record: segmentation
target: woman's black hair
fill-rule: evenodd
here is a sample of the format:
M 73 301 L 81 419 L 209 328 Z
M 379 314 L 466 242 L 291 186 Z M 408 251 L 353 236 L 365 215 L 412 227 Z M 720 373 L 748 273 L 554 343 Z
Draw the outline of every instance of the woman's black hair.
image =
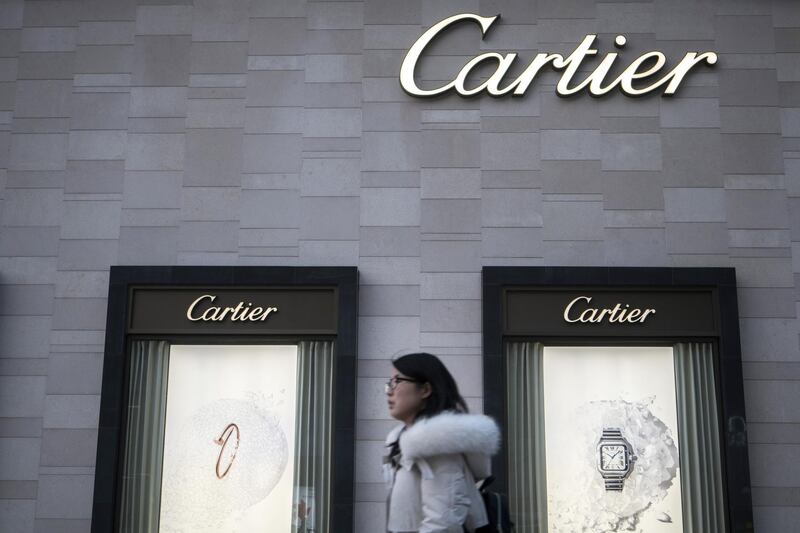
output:
M 420 386 L 426 382 L 430 384 L 432 391 L 430 396 L 426 399 L 423 407 L 417 414 L 417 418 L 431 417 L 447 410 L 451 410 L 464 413 L 469 411 L 466 403 L 460 394 L 456 382 L 441 360 L 431 353 L 419 352 L 404 355 L 392 361 L 393 366 L 402 374 L 416 381 L 416 385 Z

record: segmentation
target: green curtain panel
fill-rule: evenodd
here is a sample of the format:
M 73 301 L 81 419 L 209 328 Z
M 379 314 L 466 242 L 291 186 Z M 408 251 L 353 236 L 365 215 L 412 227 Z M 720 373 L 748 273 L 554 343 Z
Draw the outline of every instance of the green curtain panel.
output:
M 334 341 L 301 341 L 298 345 L 298 374 L 294 487 L 297 502 L 302 498 L 306 502 L 298 507 L 292 533 L 329 533 L 331 458 L 331 440 L 333 431 L 332 394 L 334 375 Z
M 518 533 L 545 533 L 547 529 L 546 472 L 544 423 L 543 378 L 542 373 L 543 347 L 542 343 L 526 342 L 510 342 L 505 345 L 507 374 L 508 414 L 507 428 L 508 448 L 509 505 Z
M 685 533 L 722 533 L 726 531 L 723 491 L 722 463 L 717 400 L 714 375 L 714 355 L 711 343 L 679 343 L 674 346 L 676 388 L 680 453 L 680 466 L 682 481 L 682 499 Z
M 122 479 L 120 517 L 120 531 L 124 533 L 150 531 L 158 531 L 159 524 L 160 496 L 166 410 L 166 395 L 170 344 L 165 341 L 137 341 L 132 344 L 123 474 Z

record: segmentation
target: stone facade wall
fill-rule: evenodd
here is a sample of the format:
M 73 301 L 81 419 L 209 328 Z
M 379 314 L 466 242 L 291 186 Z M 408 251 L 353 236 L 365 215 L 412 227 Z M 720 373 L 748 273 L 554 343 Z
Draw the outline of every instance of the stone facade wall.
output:
M 800 522 L 800 355 L 797 314 L 800 261 L 800 5 L 794 0 L 656 0 L 607 2 L 590 0 L 338 1 L 258 0 L 1 1 L 0 10 L 0 531 L 83 532 L 90 528 L 109 265 L 355 265 L 361 270 L 355 531 L 381 532 L 384 504 L 379 469 L 382 440 L 389 426 L 381 389 L 391 355 L 401 349 L 424 349 L 443 355 L 475 409 L 481 410 L 481 266 L 491 265 L 728 266 L 737 268 L 755 522 L 757 533 L 786 533 Z M 419 74 L 427 82 L 450 79 L 460 65 L 481 50 L 518 51 L 522 59 L 539 51 L 568 52 L 588 33 L 597 33 L 605 52 L 618 32 L 629 37 L 621 58 L 657 48 L 673 59 L 690 50 L 719 52 L 719 64 L 691 75 L 675 98 L 557 97 L 555 72 L 542 76 L 524 98 L 414 99 L 400 89 L 397 72 L 405 51 L 428 25 L 461 11 L 502 16 L 482 43 L 475 25 L 464 25 L 433 47 Z

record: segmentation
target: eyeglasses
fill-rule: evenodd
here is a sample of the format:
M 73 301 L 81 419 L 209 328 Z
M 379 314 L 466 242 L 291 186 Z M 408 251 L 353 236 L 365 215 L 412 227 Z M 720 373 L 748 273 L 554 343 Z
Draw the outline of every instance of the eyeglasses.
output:
M 389 379 L 385 384 L 385 393 L 389 393 L 395 390 L 400 382 L 413 382 L 415 383 L 419 381 L 414 379 L 408 378 L 404 378 L 395 376 Z

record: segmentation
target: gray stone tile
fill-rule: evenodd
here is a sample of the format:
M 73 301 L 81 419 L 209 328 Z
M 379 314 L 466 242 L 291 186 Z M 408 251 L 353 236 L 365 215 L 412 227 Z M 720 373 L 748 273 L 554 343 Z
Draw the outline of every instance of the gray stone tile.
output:
M 657 134 L 602 134 L 602 170 L 611 170 L 657 171 L 662 169 L 662 154 L 661 137 Z
M 409 188 L 363 188 L 361 192 L 360 213 L 360 225 L 365 226 L 419 226 L 421 213 L 420 204 L 419 189 Z
M 182 191 L 181 220 L 188 221 L 229 221 L 238 219 L 241 191 L 240 187 L 184 187 Z
M 420 256 L 420 231 L 418 227 L 393 227 L 387 226 L 379 227 L 361 226 L 360 231 L 360 257 L 367 257 Z
M 421 138 L 420 134 L 409 132 L 363 132 L 362 170 L 374 170 L 405 171 L 418 170 L 420 164 Z
M 67 80 L 73 78 L 75 63 L 75 53 L 71 52 L 23 52 L 19 54 L 18 73 L 18 79 L 46 79 L 51 80 L 56 79 Z
M 419 25 L 421 22 L 421 4 L 420 0 L 412 0 L 401 5 L 391 0 L 372 0 L 364 4 L 364 24 L 386 24 L 391 21 L 394 24 L 408 24 Z
M 538 133 L 481 133 L 481 167 L 485 170 L 534 170 L 540 168 L 540 141 Z
M 400 350 L 419 350 L 419 340 L 420 322 L 419 317 L 362 317 L 359 320 L 358 334 L 359 358 L 364 359 L 387 359 Z
M 0 376 L 0 417 L 42 417 L 45 411 L 44 404 L 46 381 L 45 376 Z
M 421 204 L 421 229 L 423 233 L 445 233 L 449 234 L 464 233 L 480 233 L 481 221 L 480 200 L 474 199 L 422 199 Z
M 118 130 L 108 131 L 96 130 L 94 131 L 71 131 L 69 135 L 68 148 L 68 158 L 75 160 L 118 160 L 123 158 L 125 154 L 127 136 L 127 132 Z
M 63 239 L 115 239 L 119 237 L 121 202 L 117 201 L 69 201 L 64 203 L 64 211 L 61 234 Z
M 129 45 L 105 45 L 101 46 L 79 46 L 75 55 L 75 72 L 81 74 L 103 74 L 120 73 L 125 74 L 130 73 L 136 64 L 137 58 L 135 54 L 135 50 Z M 150 55 L 156 55 L 152 51 Z
M 601 202 L 552 202 L 548 201 L 542 203 L 542 210 L 544 221 L 543 239 L 548 240 L 603 240 L 603 228 L 605 223 Z
M 300 201 L 298 191 L 294 190 L 252 190 L 242 195 L 242 206 L 241 227 L 246 228 L 298 228 L 300 221 L 299 213 Z
M 776 107 L 752 106 L 725 106 L 720 109 L 721 119 L 721 133 L 766 133 L 781 134 L 781 110 Z
M 40 358 L 48 356 L 50 348 L 49 332 L 52 324 L 51 316 L 3 316 L 0 321 L 0 354 L 4 357 L 21 357 Z M 40 414 L 31 416 L 42 416 Z
M 363 317 L 370 316 L 420 316 L 420 288 L 416 285 L 402 285 L 392 286 L 373 285 L 359 288 L 359 315 Z
M 126 44 L 133 44 L 134 40 L 135 26 L 135 22 L 131 21 L 82 21 L 78 27 L 77 42 L 78 45 L 103 45 Z
M 249 134 L 244 136 L 243 143 L 243 153 L 244 157 L 243 170 L 249 173 L 276 172 L 280 173 L 285 172 L 298 173 L 300 169 L 302 139 L 301 135 L 277 134 L 255 135 Z
M 692 253 L 701 254 L 705 253 L 728 254 L 728 234 L 727 225 L 723 222 L 692 222 L 690 223 L 669 223 L 665 225 L 666 248 L 669 253 Z
M 214 42 L 225 41 L 248 41 L 248 11 L 251 3 L 246 0 L 232 0 L 221 4 L 215 0 L 196 0 L 193 4 L 193 19 L 192 40 L 197 41 L 210 41 Z
M 361 55 L 352 54 L 348 55 L 320 54 L 312 54 L 306 56 L 306 63 L 305 78 L 306 82 L 316 83 L 333 82 L 357 82 L 361 80 L 362 74 L 362 67 L 363 61 Z
M 134 51 L 132 78 L 132 84 L 140 86 L 182 86 L 188 84 L 190 57 L 189 52 L 191 44 L 191 36 L 176 36 L 148 35 L 146 36 L 137 36 Z
M 59 249 L 58 268 L 66 270 L 97 270 L 106 269 L 117 260 L 119 244 L 117 240 L 62 240 Z
M 103 361 L 102 354 L 65 354 L 51 357 L 49 361 L 47 394 L 100 394 Z M 65 301 L 75 301 L 70 298 Z
M 190 73 L 195 74 L 237 74 L 246 72 L 247 65 L 248 45 L 243 42 L 193 42 L 190 51 Z
M 599 130 L 541 130 L 541 159 L 546 160 L 601 160 L 601 136 Z
M 127 126 L 129 99 L 128 93 L 73 93 L 71 97 L 71 112 L 70 129 L 75 130 L 124 130 Z
M 90 519 L 91 515 L 93 495 L 94 476 L 88 475 L 41 475 L 39 481 L 36 514 L 37 518 Z
M 308 29 L 348 29 L 359 30 L 363 28 L 364 22 L 364 6 L 362 3 L 344 2 L 326 2 L 309 2 L 307 10 Z
M 165 171 L 182 170 L 184 162 L 184 154 L 186 141 L 184 134 L 127 134 L 127 140 L 125 170 L 142 171 L 150 170 L 159 171 Z
M 192 5 L 140 5 L 137 6 L 135 31 L 137 35 L 189 35 L 192 31 Z
M 764 228 L 786 228 L 788 224 L 787 212 L 784 193 L 780 191 L 758 190 L 731 190 L 726 192 L 726 197 L 729 221 L 729 228 L 747 228 L 751 229 Z
M 720 109 L 718 100 L 710 98 L 685 98 L 664 99 L 661 103 L 660 123 L 662 127 L 669 128 L 720 128 L 720 114 L 725 111 Z
M 479 167 L 481 155 L 480 145 L 481 135 L 478 131 L 460 130 L 427 130 L 421 133 L 421 165 L 427 168 L 450 168 L 457 167 L 462 168 Z
M 0 438 L 0 478 L 4 480 L 34 480 L 38 479 L 38 471 L 40 452 L 40 439 L 36 438 Z
M 124 185 L 123 208 L 176 208 L 180 206 L 180 194 L 183 176 L 180 172 L 146 172 L 128 171 L 124 173 Z
M 118 160 L 108 161 L 68 161 L 64 184 L 64 193 L 106 194 L 123 192 L 124 170 L 124 161 Z
M 300 188 L 302 196 L 355 196 L 359 195 L 360 173 L 360 159 L 342 159 L 338 158 L 322 159 L 316 159 L 303 158 L 301 165 Z
M 444 168 L 430 169 L 426 168 L 421 171 L 421 197 L 425 199 L 448 198 L 454 199 L 481 198 L 481 173 L 479 169 L 452 169 Z
M 421 246 L 421 263 L 423 272 L 474 272 L 480 269 L 481 246 L 479 241 L 422 241 Z
M 362 113 L 360 109 L 306 109 L 304 115 L 304 136 L 309 137 L 358 137 L 361 135 L 362 123 Z
M 247 75 L 246 103 L 247 107 L 254 106 L 303 106 L 305 101 L 304 96 L 304 73 L 300 71 L 249 71 Z
M 178 243 L 178 227 L 121 227 L 120 232 L 120 239 L 119 264 L 128 265 L 171 265 L 176 263 Z
M 178 239 L 178 251 L 205 252 L 233 252 L 238 251 L 238 232 L 240 225 L 238 221 L 228 222 L 218 222 L 196 221 L 181 223 Z
M 130 95 L 130 108 L 129 113 L 131 117 L 186 117 L 186 105 L 187 91 L 186 87 L 132 87 Z
M 726 216 L 725 189 L 699 188 L 664 188 L 664 201 L 665 221 L 670 222 L 726 222 Z
M 487 258 L 522 258 L 543 257 L 542 243 L 543 229 L 538 227 L 499 227 L 495 228 L 484 227 L 482 231 L 482 257 Z
M 784 170 L 781 160 L 781 140 L 778 135 L 760 134 L 724 134 L 722 143 L 723 165 L 723 171 L 727 173 L 752 173 L 779 174 Z
M 1 218 L 3 225 L 12 226 L 57 226 L 61 223 L 63 207 L 63 189 L 9 189 L 5 193 L 5 198 Z
M 299 202 L 301 212 L 316 214 L 313 218 L 305 217 L 300 224 L 300 240 L 359 240 L 359 197 L 302 197 Z
M 483 196 L 481 204 L 483 227 L 542 227 L 542 198 L 541 191 L 537 189 L 492 189 L 483 191 Z
M 95 466 L 97 439 L 97 429 L 45 429 L 42 434 L 41 445 L 41 466 Z
M 16 80 L 16 92 L 14 108 L 14 118 L 33 117 L 69 117 L 70 113 L 78 110 L 71 109 L 72 82 L 68 80 Z
M 721 69 L 718 73 L 720 92 L 720 106 L 730 105 L 773 106 L 778 105 L 778 84 L 775 70 L 769 69 Z
M 295 55 L 305 53 L 306 33 L 306 20 L 302 18 L 257 18 L 250 21 L 249 55 Z
M 102 330 L 106 324 L 107 298 L 92 298 L 82 297 L 80 298 L 56 298 L 54 303 L 53 316 L 53 328 L 60 330 Z
M 769 53 L 775 51 L 775 42 L 772 27 L 772 17 L 766 16 L 718 16 L 715 21 L 716 37 L 716 45 L 721 53 L 744 53 L 748 54 L 759 53 Z
M 11 145 L 8 166 L 9 170 L 62 170 L 66 167 L 67 134 L 16 134 L 11 136 Z
M 16 499 L 14 500 L 6 500 L 0 501 L 0 527 L 5 531 L 33 531 L 34 526 L 35 504 L 35 500 Z M 1 19 L 5 15 L 0 15 Z
M 663 129 L 661 135 L 663 151 L 663 179 L 665 187 L 721 187 L 724 182 L 721 157 L 722 151 L 722 139 L 716 130 L 686 129 Z
M 481 308 L 479 300 L 422 300 L 420 322 L 422 331 L 449 332 L 470 332 L 481 331 Z
M 32 315 L 48 315 L 52 313 L 53 305 L 53 285 L 37 284 L 35 285 L 0 285 L 0 315 L 13 315 L 17 316 Z

